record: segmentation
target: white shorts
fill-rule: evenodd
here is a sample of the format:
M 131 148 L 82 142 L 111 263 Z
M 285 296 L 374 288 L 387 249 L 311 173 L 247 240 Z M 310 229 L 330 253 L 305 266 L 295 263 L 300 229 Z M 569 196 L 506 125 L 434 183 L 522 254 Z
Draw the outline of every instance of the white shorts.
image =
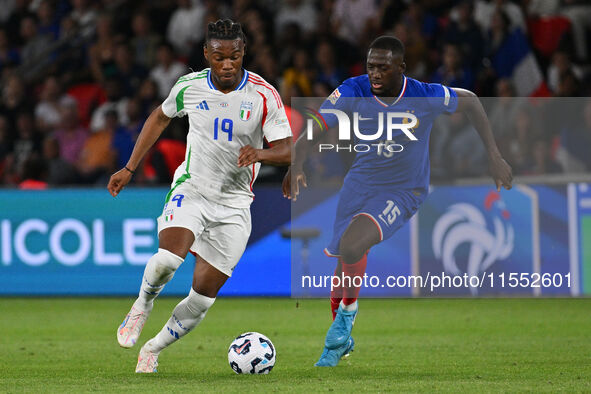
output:
M 172 190 L 170 197 L 164 207 L 162 215 L 158 219 L 158 233 L 164 229 L 174 227 L 182 227 L 191 230 L 196 238 L 190 249 L 192 253 L 196 253 L 219 271 L 230 277 L 244 251 L 251 232 L 251 223 L 250 208 L 233 208 L 210 201 L 203 196 L 188 182 L 184 182 Z

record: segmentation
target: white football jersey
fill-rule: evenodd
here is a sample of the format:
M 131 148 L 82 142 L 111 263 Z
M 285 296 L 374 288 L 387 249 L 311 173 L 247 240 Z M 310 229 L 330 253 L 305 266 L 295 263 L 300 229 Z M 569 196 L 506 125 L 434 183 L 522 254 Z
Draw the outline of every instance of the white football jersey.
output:
M 254 197 L 252 188 L 260 167 L 260 162 L 247 167 L 238 167 L 237 163 L 241 146 L 249 145 L 258 149 L 263 148 L 263 138 L 270 142 L 291 136 L 291 129 L 280 97 L 277 91 L 261 77 L 243 69 L 243 78 L 235 90 L 225 94 L 216 89 L 212 82 L 210 68 L 181 76 L 162 105 L 163 114 L 172 117 L 189 115 L 189 127 L 185 160 L 175 172 L 172 188 L 188 180 L 204 197 L 224 205 L 240 208 L 249 207 Z

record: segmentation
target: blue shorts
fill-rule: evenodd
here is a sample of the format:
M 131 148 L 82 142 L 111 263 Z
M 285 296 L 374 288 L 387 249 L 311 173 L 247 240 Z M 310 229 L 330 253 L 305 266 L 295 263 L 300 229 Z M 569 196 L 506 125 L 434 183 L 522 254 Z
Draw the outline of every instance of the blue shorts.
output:
M 425 197 L 424 193 L 419 194 L 411 190 L 395 190 L 383 188 L 368 189 L 367 186 L 358 185 L 347 181 L 340 192 L 333 232 L 333 237 L 328 247 L 324 249 L 325 254 L 331 257 L 339 257 L 339 244 L 342 236 L 352 220 L 357 216 L 364 215 L 371 219 L 377 227 L 380 234 L 380 242 L 391 237 L 400 228 L 415 214 Z

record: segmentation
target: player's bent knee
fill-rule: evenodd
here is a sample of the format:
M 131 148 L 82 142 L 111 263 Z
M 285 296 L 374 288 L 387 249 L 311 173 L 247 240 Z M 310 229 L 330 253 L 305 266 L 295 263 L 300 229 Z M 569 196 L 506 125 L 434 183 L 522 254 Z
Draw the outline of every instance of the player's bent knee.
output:
M 201 256 L 197 255 L 195 265 L 192 285 L 192 289 L 197 293 L 211 298 L 215 298 L 221 288 L 225 283 L 229 277 L 229 276 L 220 271 L 205 260 Z
M 352 220 L 352 221 L 341 238 L 339 245 L 339 253 L 344 263 L 349 264 L 353 264 L 360 260 L 367 251 L 374 245 L 381 241 L 381 235 L 379 229 L 371 219 L 364 215 L 359 215 Z
M 184 259 L 188 253 L 191 246 L 195 240 L 195 236 L 191 230 L 181 227 L 173 227 L 164 229 L 158 234 L 159 238 L 159 247 L 168 251 Z
M 192 290 L 199 294 L 212 298 L 215 298 L 223 284 L 213 283 L 203 283 L 201 280 L 198 284 L 194 279 L 192 287 Z
M 357 262 L 373 244 L 362 238 L 356 237 L 354 238 L 346 235 L 341 238 L 339 246 L 339 254 L 344 262 L 347 264 L 353 264 Z
M 339 253 L 343 262 L 346 264 L 353 264 L 360 260 L 366 252 L 368 248 L 358 243 L 352 243 L 342 242 L 339 249 Z

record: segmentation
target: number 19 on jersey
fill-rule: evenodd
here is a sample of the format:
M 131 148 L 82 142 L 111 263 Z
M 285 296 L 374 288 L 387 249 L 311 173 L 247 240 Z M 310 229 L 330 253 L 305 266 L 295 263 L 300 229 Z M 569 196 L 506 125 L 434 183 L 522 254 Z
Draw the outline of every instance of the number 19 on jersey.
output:
M 228 137 L 228 141 L 232 141 L 233 120 L 229 119 L 223 119 L 222 118 L 221 123 L 219 118 L 215 118 L 214 121 L 214 140 L 218 140 L 218 133 L 221 128 L 221 132 L 227 133 Z

